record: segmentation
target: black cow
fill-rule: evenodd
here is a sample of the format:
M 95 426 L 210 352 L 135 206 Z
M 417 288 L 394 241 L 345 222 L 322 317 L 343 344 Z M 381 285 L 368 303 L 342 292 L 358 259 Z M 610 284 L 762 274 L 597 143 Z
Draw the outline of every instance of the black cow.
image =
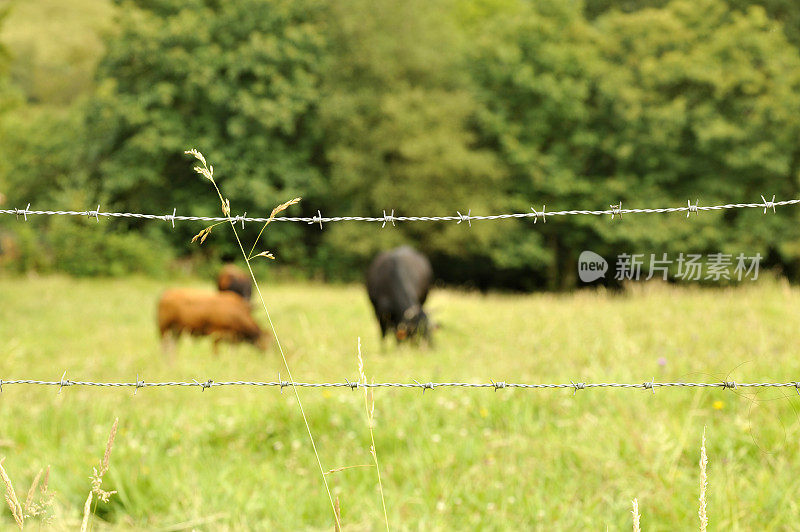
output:
M 367 272 L 367 290 L 384 338 L 388 329 L 393 330 L 398 342 L 420 334 L 430 344 L 431 324 L 422 308 L 433 280 L 433 273 L 429 259 L 406 245 L 380 254 L 374 259 Z

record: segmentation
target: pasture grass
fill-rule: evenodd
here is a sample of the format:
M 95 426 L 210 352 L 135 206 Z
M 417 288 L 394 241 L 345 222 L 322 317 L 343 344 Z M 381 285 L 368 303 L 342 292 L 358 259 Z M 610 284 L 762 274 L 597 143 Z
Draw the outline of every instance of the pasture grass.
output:
M 631 500 L 637 499 L 643 530 L 699 529 L 700 443 L 705 427 L 708 458 L 706 508 L 710 529 L 792 529 L 798 516 L 800 397 L 793 389 L 760 391 L 709 389 L 615 390 L 441 390 L 376 389 L 373 425 L 389 525 L 395 530 L 631 529 Z M 376 381 L 509 381 L 513 382 L 776 381 L 799 381 L 800 289 L 773 280 L 731 289 L 674 288 L 656 284 L 635 286 L 624 295 L 587 290 L 572 294 L 505 295 L 436 289 L 426 306 L 441 324 L 433 349 L 383 346 L 363 287 L 288 282 L 262 287 L 296 381 L 359 381 L 357 340 L 360 336 L 367 379 Z M 133 389 L 64 388 L 4 385 L 0 400 L 0 458 L 14 485 L 28 486 L 38 471 L 50 465 L 49 489 L 55 492 L 53 528 L 78 528 L 93 468 L 106 446 L 109 428 L 118 415 L 119 427 L 102 489 L 118 492 L 96 507 L 95 528 L 184 530 L 333 529 L 331 510 L 293 393 L 272 388 L 159 388 Z M 58 380 L 65 370 L 72 380 L 141 381 L 277 380 L 283 364 L 277 352 L 261 353 L 245 345 L 225 347 L 215 357 L 209 340 L 183 339 L 173 361 L 162 357 L 154 323 L 158 295 L 173 282 L 144 279 L 76 279 L 49 277 L 0 277 L 0 379 Z M 374 463 L 362 393 L 342 388 L 299 390 L 325 470 Z M 343 530 L 378 530 L 386 527 L 374 467 L 354 467 L 327 475 L 334 495 L 339 500 Z M 2 510 L 2 527 L 14 526 L 10 510 Z M 212 282 L 184 281 L 177 284 L 212 288 Z

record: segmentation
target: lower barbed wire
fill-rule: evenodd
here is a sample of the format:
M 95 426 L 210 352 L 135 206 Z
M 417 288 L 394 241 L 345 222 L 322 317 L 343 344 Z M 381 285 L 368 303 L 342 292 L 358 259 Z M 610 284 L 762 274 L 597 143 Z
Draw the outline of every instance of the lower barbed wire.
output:
M 424 390 L 433 390 L 439 388 L 479 388 L 496 390 L 509 388 L 530 389 L 562 389 L 583 390 L 595 388 L 608 388 L 653 390 L 657 388 L 716 388 L 729 389 L 752 388 L 795 388 L 800 394 L 800 381 L 782 382 L 764 382 L 742 383 L 729 381 L 713 382 L 661 382 L 649 381 L 641 383 L 602 383 L 580 382 L 558 383 L 514 383 L 490 380 L 489 382 L 409 382 L 358 383 L 358 387 L 373 388 L 420 388 Z M 208 388 L 232 386 L 272 387 L 331 388 L 344 388 L 353 389 L 353 383 L 358 381 L 332 382 L 250 381 L 219 381 L 209 380 L 146 382 L 138 379 L 134 382 L 100 382 L 65 379 L 54 381 L 23 379 L 0 379 L 0 393 L 3 385 L 35 385 L 65 387 L 130 387 L 136 390 L 151 387 L 199 387 L 204 390 Z

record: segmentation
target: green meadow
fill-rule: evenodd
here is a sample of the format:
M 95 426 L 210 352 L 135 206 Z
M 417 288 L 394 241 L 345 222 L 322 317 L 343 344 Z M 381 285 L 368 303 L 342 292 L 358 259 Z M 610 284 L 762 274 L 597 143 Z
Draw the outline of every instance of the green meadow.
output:
M 638 498 L 643 530 L 698 529 L 699 461 L 702 433 L 706 430 L 708 458 L 708 518 L 714 530 L 792 529 L 796 527 L 800 430 L 796 390 L 659 389 L 511 390 L 441 388 L 423 393 L 418 389 L 382 388 L 374 391 L 374 433 L 390 527 L 394 530 L 631 529 L 631 499 Z M 441 326 L 432 349 L 382 344 L 363 286 L 280 282 L 262 287 L 295 380 L 309 382 L 358 381 L 357 341 L 360 336 L 366 374 L 374 382 L 495 381 L 535 383 L 681 381 L 795 381 L 800 374 L 796 347 L 800 338 L 800 289 L 770 279 L 726 290 L 637 285 L 620 294 L 589 290 L 568 294 L 491 294 L 443 289 L 433 291 L 427 306 Z M 5 384 L 0 395 L 0 456 L 21 500 L 38 470 L 50 466 L 49 490 L 56 493 L 48 512 L 53 529 L 79 528 L 94 466 L 98 468 L 115 417 L 120 424 L 102 489 L 118 492 L 93 509 L 93 529 L 204 530 L 333 530 L 333 514 L 293 391 L 256 387 L 194 388 L 66 388 Z M 169 285 L 213 286 L 209 280 L 158 281 L 144 278 L 78 280 L 60 276 L 0 277 L 0 379 L 77 380 L 112 381 L 273 380 L 288 378 L 277 349 L 262 353 L 246 345 L 226 346 L 215 356 L 209 339 L 182 339 L 173 361 L 162 355 L 154 321 L 158 294 Z M 373 464 L 362 390 L 305 388 L 298 390 L 325 470 Z M 352 467 L 326 475 L 333 496 L 339 499 L 343 530 L 379 530 L 385 527 L 375 468 Z M 5 507 L 0 520 L 4 529 L 13 527 L 11 512 Z M 40 519 L 31 517 L 25 526 L 39 527 Z M 256 319 L 266 325 L 262 309 Z

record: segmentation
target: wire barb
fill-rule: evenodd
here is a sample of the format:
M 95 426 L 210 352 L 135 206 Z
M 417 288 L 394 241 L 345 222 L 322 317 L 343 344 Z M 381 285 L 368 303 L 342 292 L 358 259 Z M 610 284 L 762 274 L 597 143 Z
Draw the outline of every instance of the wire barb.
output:
M 213 382 L 210 378 L 207 382 L 202 383 L 197 381 L 198 380 L 193 379 L 196 385 L 202 387 L 201 391 L 206 391 L 204 390 L 213 386 Z
M 134 395 L 136 395 L 139 388 L 144 387 L 145 384 L 144 381 L 140 381 L 139 376 L 139 374 L 137 373 L 135 386 L 134 391 Z
M 736 389 L 737 385 L 735 381 L 722 381 L 721 385 L 723 389 Z
M 543 223 L 546 223 L 546 205 L 543 205 L 542 210 L 541 212 L 536 211 L 535 208 L 531 207 L 531 211 L 533 212 L 534 219 L 534 223 L 535 225 L 540 217 L 541 217 L 543 221 Z
M 614 220 L 615 214 L 620 220 L 622 217 L 622 201 L 620 200 L 619 204 L 614 205 L 614 204 L 610 205 L 611 211 L 611 220 Z
M 490 381 L 492 384 L 494 388 L 495 392 L 499 389 L 505 389 L 506 387 L 506 382 L 502 381 L 500 382 L 496 382 L 490 379 Z
M 386 226 L 387 221 L 390 221 L 394 227 L 395 223 L 394 211 L 392 208 L 391 213 L 391 214 L 387 216 L 385 209 L 383 212 L 383 219 L 382 228 Z
M 244 227 L 246 219 L 247 212 L 245 211 L 243 215 L 236 216 L 232 221 L 235 223 L 241 223 L 241 228 L 244 229 Z
M 460 224 L 464 221 L 468 221 L 467 222 L 470 228 L 471 226 L 471 209 L 469 209 L 467 215 L 463 215 L 460 211 L 457 211 L 457 216 L 458 214 L 459 219 L 456 224 Z
M 97 209 L 94 211 L 86 211 L 86 214 L 88 218 L 94 217 L 99 224 L 99 218 L 100 206 L 98 203 Z
M 586 384 L 583 382 L 574 383 L 571 379 L 570 382 L 574 388 L 573 395 L 574 396 L 575 396 L 578 390 L 583 390 L 586 388 Z
M 413 379 L 417 386 L 422 388 L 422 392 L 424 396 L 425 391 L 429 389 L 432 390 L 434 389 L 436 385 L 432 382 L 424 383 L 420 383 L 415 379 Z
M 64 380 L 66 375 L 67 371 L 65 370 L 60 380 L 58 394 L 60 394 L 64 386 L 69 386 L 70 384 L 68 380 L 66 381 Z
M 698 212 L 698 209 L 699 199 L 696 199 L 696 201 L 694 205 L 692 205 L 690 200 L 687 200 L 687 216 L 685 217 L 689 218 L 689 217 L 692 212 L 696 214 L 697 216 Z
M 323 228 L 323 218 L 321 214 L 321 212 L 318 208 L 317 215 L 313 217 L 312 218 L 307 224 L 311 225 L 318 222 L 321 231 Z
M 22 214 L 25 222 L 26 221 L 27 223 L 27 215 L 31 204 L 29 203 L 28 203 L 25 209 L 21 211 L 17 208 L 14 209 L 14 215 L 15 213 L 17 220 L 19 216 L 21 214 Z
M 176 207 L 175 209 L 174 207 L 172 215 L 167 214 L 161 218 L 165 221 L 171 221 L 172 227 L 174 230 L 175 224 Z
M 761 197 L 764 203 L 764 214 L 766 214 L 768 209 L 772 208 L 774 214 L 776 212 L 775 207 L 775 196 L 774 194 L 771 201 L 767 201 L 764 196 L 765 195 L 761 195 Z
M 280 387 L 280 391 L 282 395 L 283 393 L 283 389 L 291 385 L 291 383 L 287 381 L 283 381 L 281 377 L 280 372 L 279 375 L 278 384 Z
M 654 396 L 655 394 L 655 384 L 654 377 L 651 381 L 643 383 L 643 388 L 646 389 L 650 389 L 652 392 Z

